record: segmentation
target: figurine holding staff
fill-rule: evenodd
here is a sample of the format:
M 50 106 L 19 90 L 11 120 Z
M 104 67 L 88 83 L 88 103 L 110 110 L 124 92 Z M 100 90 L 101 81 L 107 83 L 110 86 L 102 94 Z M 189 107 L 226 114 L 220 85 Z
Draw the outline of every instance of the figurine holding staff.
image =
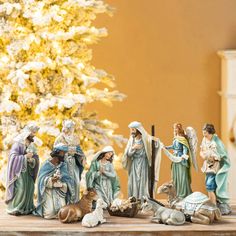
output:
M 150 196 L 149 189 L 151 182 L 150 177 L 149 179 L 151 167 L 153 164 L 155 168 L 155 182 L 159 181 L 159 175 L 161 159 L 161 153 L 160 140 L 148 134 L 140 122 L 134 121 L 129 124 L 130 132 L 131 135 L 128 141 L 122 161 L 122 165 L 128 172 L 128 195 L 129 197 L 133 196 L 142 200 L 143 196 L 148 197 Z M 152 159 L 153 150 L 153 146 L 155 149 L 155 163 L 152 163 Z M 155 145 L 153 145 L 153 140 L 155 141 Z

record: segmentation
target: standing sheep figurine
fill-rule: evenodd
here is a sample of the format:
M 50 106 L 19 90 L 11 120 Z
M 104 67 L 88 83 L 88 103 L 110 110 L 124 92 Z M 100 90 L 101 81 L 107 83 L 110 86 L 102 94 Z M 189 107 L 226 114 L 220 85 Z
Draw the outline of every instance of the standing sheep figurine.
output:
M 106 219 L 103 218 L 103 209 L 106 208 L 107 208 L 107 204 L 101 199 L 99 199 L 97 200 L 96 209 L 91 213 L 89 213 L 85 215 L 82 221 L 82 226 L 87 227 L 94 227 L 98 225 L 106 222 Z

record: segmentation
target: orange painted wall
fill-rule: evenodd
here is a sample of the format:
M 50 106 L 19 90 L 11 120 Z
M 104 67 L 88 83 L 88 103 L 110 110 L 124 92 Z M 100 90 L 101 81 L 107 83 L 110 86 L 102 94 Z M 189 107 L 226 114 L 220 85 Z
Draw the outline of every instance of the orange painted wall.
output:
M 216 53 L 219 49 L 230 49 L 236 47 L 236 0 L 107 0 L 106 2 L 117 8 L 113 19 L 105 15 L 99 16 L 96 22 L 96 26 L 107 27 L 110 35 L 93 47 L 94 51 L 93 64 L 98 68 L 102 68 L 116 76 L 117 89 L 129 96 L 123 103 L 115 103 L 112 108 L 99 104 L 95 104 L 90 108 L 98 110 L 101 118 L 107 118 L 118 123 L 120 127 L 116 132 L 128 137 L 129 133 L 127 126 L 130 121 L 137 120 L 141 121 L 146 129 L 150 130 L 150 125 L 155 124 L 157 136 L 167 145 L 172 142 L 172 124 L 177 121 L 182 122 L 184 126 L 194 126 L 198 131 L 198 136 L 201 141 L 201 127 L 206 122 L 215 123 L 216 129 L 220 134 L 220 98 L 217 93 L 220 89 L 220 60 Z M 161 167 L 160 184 L 170 179 L 170 161 L 164 155 Z M 204 191 L 204 174 L 193 171 L 193 190 Z M 122 170 L 118 172 L 121 179 L 122 191 L 127 194 L 127 174 Z M 199 165 L 203 162 L 199 159 Z

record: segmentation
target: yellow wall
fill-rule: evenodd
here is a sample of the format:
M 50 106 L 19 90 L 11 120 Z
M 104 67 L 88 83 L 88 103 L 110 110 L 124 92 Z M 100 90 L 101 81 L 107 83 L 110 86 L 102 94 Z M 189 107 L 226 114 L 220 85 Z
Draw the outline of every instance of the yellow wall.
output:
M 111 108 L 98 104 L 94 105 L 101 118 L 107 118 L 118 123 L 120 127 L 117 132 L 123 134 L 128 138 L 129 132 L 127 126 L 130 121 L 140 120 L 148 131 L 152 123 L 156 125 L 157 136 L 167 145 L 172 142 L 172 123 L 179 121 L 185 126 L 193 125 L 198 131 L 199 138 L 201 141 L 201 127 L 206 122 L 213 122 L 220 133 L 220 99 L 216 92 L 220 89 L 220 60 L 216 54 L 216 50 L 236 48 L 236 0 L 106 0 L 117 9 L 113 18 L 106 16 L 99 16 L 96 22 L 97 26 L 106 26 L 109 31 L 109 36 L 94 47 L 94 56 L 93 63 L 98 68 L 102 68 L 115 75 L 118 89 L 128 95 L 127 99 L 121 103 L 117 103 Z M 164 155 L 161 167 L 160 183 L 170 180 L 170 161 Z M 204 191 L 204 174 L 193 172 L 193 190 Z M 127 174 L 123 171 L 118 171 L 122 181 L 122 191 L 126 194 L 127 182 Z

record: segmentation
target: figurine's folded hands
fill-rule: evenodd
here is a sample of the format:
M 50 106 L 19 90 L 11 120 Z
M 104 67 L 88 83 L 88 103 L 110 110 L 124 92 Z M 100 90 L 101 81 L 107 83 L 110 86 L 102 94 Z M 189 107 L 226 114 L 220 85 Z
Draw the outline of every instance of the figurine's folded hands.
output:
M 142 145 L 136 144 L 135 143 L 132 147 L 133 150 L 138 150 L 142 148 Z

